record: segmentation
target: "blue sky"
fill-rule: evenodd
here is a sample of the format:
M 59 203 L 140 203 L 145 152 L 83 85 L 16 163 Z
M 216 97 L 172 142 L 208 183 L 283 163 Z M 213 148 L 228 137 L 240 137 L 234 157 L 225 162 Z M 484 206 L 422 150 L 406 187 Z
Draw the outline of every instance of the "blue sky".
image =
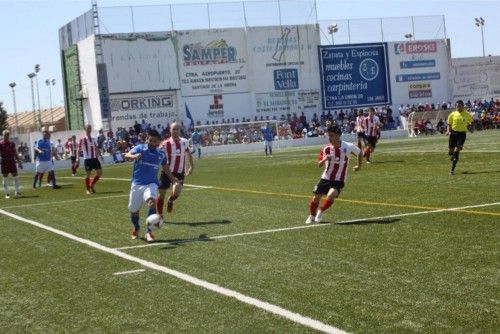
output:
M 8 112 L 13 112 L 12 93 L 9 83 L 16 82 L 16 97 L 18 111 L 32 110 L 30 83 L 27 74 L 33 71 L 35 64 L 40 64 L 39 82 L 40 102 L 42 108 L 49 108 L 49 90 L 45 83 L 45 79 L 56 79 L 56 85 L 52 87 L 53 106 L 63 105 L 63 94 L 58 35 L 59 28 L 91 8 L 91 0 L 0 0 L 0 32 L 0 98 Z M 481 1 L 421 0 L 417 1 L 395 0 L 390 1 L 348 0 L 317 0 L 318 16 L 319 21 L 326 25 L 330 22 L 339 24 L 342 29 L 335 35 L 335 44 L 348 43 L 345 20 L 350 19 L 352 42 L 356 42 L 356 26 L 360 21 L 354 19 L 369 18 L 444 15 L 446 24 L 446 34 L 451 41 L 452 57 L 477 57 L 482 55 L 481 30 L 474 25 L 474 18 L 480 16 L 485 19 L 484 34 L 486 55 L 500 55 L 500 44 L 497 39 L 500 32 L 500 2 L 495 0 Z M 102 32 L 113 31 L 122 27 L 128 32 L 132 31 L 129 18 L 130 10 L 126 8 L 111 9 L 101 8 Z M 174 1 L 142 0 L 98 0 L 99 7 L 122 6 L 134 5 L 141 6 L 164 4 L 185 4 L 202 3 L 203 1 L 180 0 Z M 405 27 L 394 26 L 400 21 L 389 21 L 390 25 L 384 27 L 385 39 L 395 40 L 402 31 L 411 30 L 406 19 L 399 22 Z M 282 4 L 283 13 L 290 10 L 290 16 L 298 15 L 299 19 L 313 19 L 307 13 L 305 2 L 298 0 L 294 13 L 290 8 L 294 3 Z M 206 18 L 200 18 L 197 14 L 191 20 L 175 21 L 176 27 L 181 29 L 196 28 L 207 23 Z M 425 36 L 442 36 L 444 32 L 437 17 L 429 21 Z M 267 24 L 266 10 L 262 10 L 258 15 L 249 13 L 249 21 Z M 256 7 L 267 9 L 269 5 L 262 1 L 257 5 L 251 0 L 247 0 L 249 12 Z M 427 24 L 424 19 L 417 19 L 416 39 Z M 156 9 L 152 7 L 141 7 L 137 10 L 153 16 Z M 373 30 L 377 31 L 379 25 L 376 20 L 366 20 L 364 24 L 373 25 Z M 240 4 L 227 5 L 232 9 L 239 8 Z M 187 6 L 185 10 L 190 11 L 193 7 Z M 212 4 L 222 1 L 207 1 Z M 205 10 L 198 7 L 200 14 Z M 323 38 L 329 37 L 323 33 Z

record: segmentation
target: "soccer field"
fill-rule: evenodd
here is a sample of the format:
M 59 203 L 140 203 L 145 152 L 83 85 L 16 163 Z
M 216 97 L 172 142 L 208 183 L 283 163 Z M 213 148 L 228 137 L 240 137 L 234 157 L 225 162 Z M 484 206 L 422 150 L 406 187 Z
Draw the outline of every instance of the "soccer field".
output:
M 276 333 L 350 332 L 359 333 L 494 333 L 500 326 L 500 130 L 469 133 L 454 176 L 449 175 L 450 164 L 445 136 L 381 140 L 372 158 L 373 163 L 356 172 L 349 171 L 348 179 L 340 197 L 326 213 L 322 224 L 304 225 L 312 190 L 322 172 L 315 163 L 320 147 L 276 151 L 273 158 L 265 158 L 263 152 L 210 157 L 195 161 L 195 168 L 164 227 L 156 232 L 157 243 L 129 239 L 131 226 L 127 207 L 132 165 L 128 163 L 104 167 L 104 178 L 98 182 L 95 195 L 86 195 L 82 177 L 70 177 L 70 171 L 56 171 L 62 189 L 31 189 L 32 174 L 21 174 L 23 199 L 0 199 L 0 333 L 36 332 Z

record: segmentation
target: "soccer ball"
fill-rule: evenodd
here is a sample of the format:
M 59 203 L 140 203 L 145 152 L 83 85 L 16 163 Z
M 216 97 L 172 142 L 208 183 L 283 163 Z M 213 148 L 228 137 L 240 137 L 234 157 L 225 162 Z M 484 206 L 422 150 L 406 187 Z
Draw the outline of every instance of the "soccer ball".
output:
M 147 225 L 152 228 L 153 227 L 160 228 L 163 223 L 163 221 L 162 217 L 158 214 L 152 214 L 147 217 L 146 220 Z

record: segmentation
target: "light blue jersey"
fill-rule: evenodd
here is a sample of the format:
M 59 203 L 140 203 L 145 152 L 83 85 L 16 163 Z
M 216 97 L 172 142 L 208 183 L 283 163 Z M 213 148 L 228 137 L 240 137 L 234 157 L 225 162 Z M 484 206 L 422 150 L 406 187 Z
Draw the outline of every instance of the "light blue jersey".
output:
M 40 139 L 37 144 L 36 146 L 39 150 L 43 151 L 42 153 L 38 153 L 37 158 L 40 161 L 51 161 L 52 157 L 52 143 L 48 140 Z
M 138 160 L 134 160 L 134 166 L 132 180 L 131 180 L 133 185 L 147 185 L 153 183 L 158 185 L 158 172 L 161 167 L 162 166 L 167 164 L 166 154 L 158 149 L 150 150 L 147 144 L 139 144 L 132 149 L 130 153 L 134 154 L 141 153 L 142 157 Z
M 265 128 L 263 128 L 262 131 L 264 139 L 264 140 L 269 142 L 273 140 L 273 130 L 267 127 Z

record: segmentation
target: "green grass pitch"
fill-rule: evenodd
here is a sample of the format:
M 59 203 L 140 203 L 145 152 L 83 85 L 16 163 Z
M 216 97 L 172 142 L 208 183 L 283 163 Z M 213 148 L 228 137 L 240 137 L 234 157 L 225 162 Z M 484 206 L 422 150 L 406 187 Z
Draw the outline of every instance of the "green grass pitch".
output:
M 164 227 L 155 233 L 158 243 L 148 247 L 144 240 L 130 240 L 131 226 L 127 206 L 132 166 L 128 163 L 104 167 L 104 177 L 96 186 L 97 194 L 85 195 L 81 168 L 78 177 L 70 177 L 70 171 L 56 171 L 62 190 L 31 189 L 31 174 L 21 174 L 24 198 L 0 200 L 0 209 L 18 216 L 180 272 L 352 333 L 496 333 L 500 327 L 500 131 L 493 130 L 469 134 L 454 176 L 450 176 L 446 136 L 381 140 L 372 158 L 373 163 L 356 172 L 350 171 L 342 195 L 325 215 L 323 224 L 302 228 L 308 213 L 308 201 L 322 171 L 315 163 L 320 146 L 276 151 L 273 158 L 264 158 L 264 152 L 207 157 L 195 161 L 195 168 Z M 315 333 L 311 327 L 231 298 L 10 217 L 0 211 L 0 333 L 104 332 L 113 333 Z M 114 274 L 138 269 L 146 270 L 120 275 Z

